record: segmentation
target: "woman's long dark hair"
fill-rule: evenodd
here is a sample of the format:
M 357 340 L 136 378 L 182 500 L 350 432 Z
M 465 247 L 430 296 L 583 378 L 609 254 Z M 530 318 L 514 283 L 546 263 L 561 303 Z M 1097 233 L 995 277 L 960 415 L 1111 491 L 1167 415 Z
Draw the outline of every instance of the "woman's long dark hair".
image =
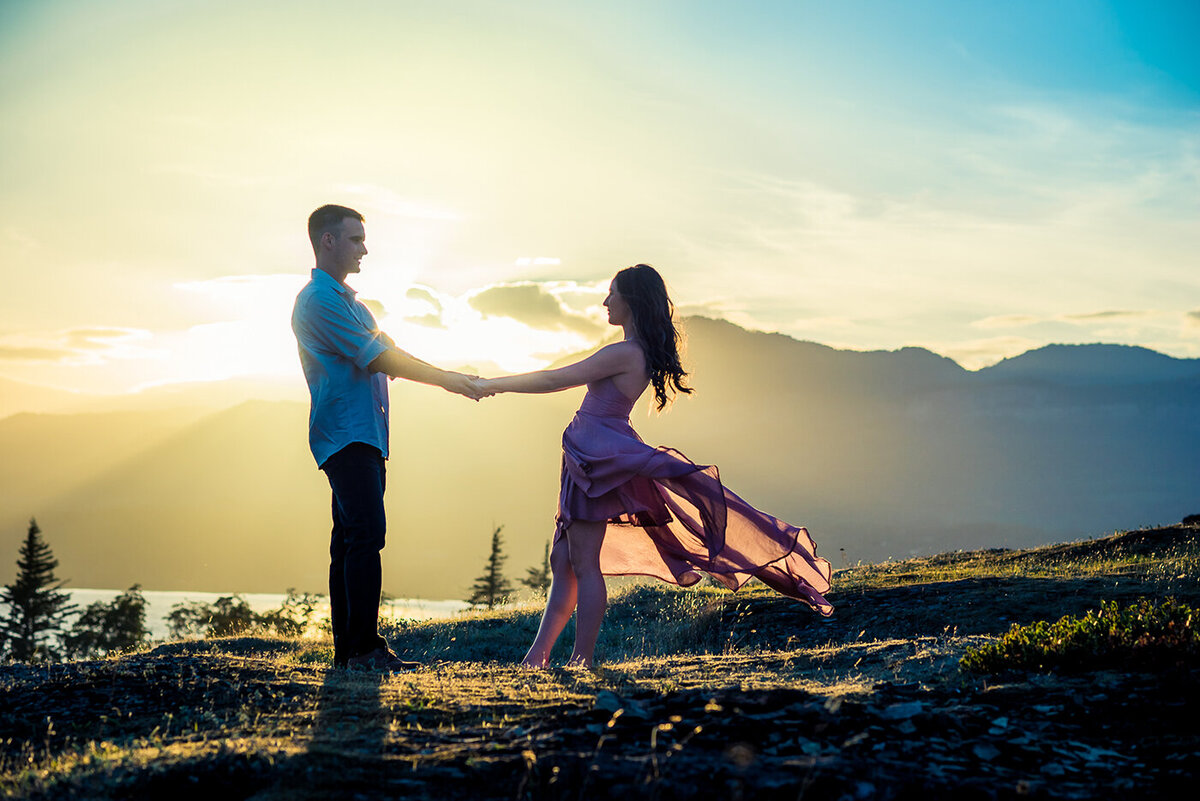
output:
M 618 271 L 615 280 L 616 289 L 631 311 L 635 335 L 644 349 L 650 380 L 654 388 L 657 407 L 660 411 L 669 403 L 668 389 L 678 393 L 692 393 L 693 389 L 683 382 L 687 374 L 682 367 L 679 355 L 680 336 L 673 319 L 674 307 L 668 295 L 664 281 L 654 268 L 644 263 Z

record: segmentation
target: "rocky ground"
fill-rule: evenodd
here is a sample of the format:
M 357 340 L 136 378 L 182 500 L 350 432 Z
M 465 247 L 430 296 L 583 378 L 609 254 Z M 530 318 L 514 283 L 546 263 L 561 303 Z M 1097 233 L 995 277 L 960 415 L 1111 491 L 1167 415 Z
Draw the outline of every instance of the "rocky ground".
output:
M 957 670 L 958 656 L 1015 623 L 1096 607 L 1100 599 L 1172 595 L 1194 605 L 1200 595 L 1194 568 L 1194 529 L 1177 528 L 1106 538 L 1104 563 L 1080 569 L 1085 553 L 1067 554 L 1004 552 L 979 557 L 987 571 L 943 576 L 936 557 L 878 570 L 879 576 L 848 576 L 832 624 L 766 594 L 733 595 L 707 611 L 706 625 L 714 630 L 708 651 L 619 655 L 598 671 L 521 671 L 504 659 L 439 658 L 420 670 L 391 676 L 331 670 L 326 650 L 309 642 L 248 638 L 172 644 L 114 659 L 46 666 L 0 666 L 0 792 L 15 798 L 479 799 L 679 798 L 857 799 L 956 798 L 1190 798 L 1200 767 L 1200 672 L 1190 664 L 1148 665 L 1138 671 L 972 676 Z M 452 637 L 470 636 L 472 622 L 455 622 Z

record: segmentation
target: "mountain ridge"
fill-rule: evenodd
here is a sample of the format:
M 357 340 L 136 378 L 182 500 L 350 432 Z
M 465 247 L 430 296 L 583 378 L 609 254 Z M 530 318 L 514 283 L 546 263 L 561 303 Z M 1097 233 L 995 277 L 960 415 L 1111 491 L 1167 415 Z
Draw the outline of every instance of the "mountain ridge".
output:
M 1180 359 L 1145 347 L 1103 343 L 1085 344 L 1050 344 L 1001 361 L 994 365 L 982 369 L 977 373 L 991 377 L 1034 379 L 1062 383 L 1094 383 L 1101 382 L 1130 383 L 1146 383 L 1172 381 L 1200 377 L 1200 359 Z
M 1106 343 L 1070 344 L 1050 343 L 977 370 L 967 370 L 952 359 L 920 346 L 908 345 L 893 349 L 864 350 L 835 347 L 777 332 L 750 330 L 719 318 L 692 316 L 682 321 L 685 332 L 685 368 L 687 331 L 694 329 L 706 331 L 709 338 L 720 335 L 749 336 L 772 352 L 785 347 L 819 365 L 837 361 L 852 373 L 864 370 L 889 369 L 896 380 L 904 382 L 906 373 L 915 367 L 925 369 L 920 377 L 949 381 L 977 378 L 999 381 L 1031 380 L 1072 385 L 1094 381 L 1137 383 L 1180 380 L 1200 376 L 1200 358 L 1177 358 L 1148 347 Z M 241 377 L 205 382 L 165 384 L 126 394 L 92 394 L 76 392 L 0 377 L 0 420 L 21 413 L 46 414 L 84 414 L 92 412 L 169 409 L 180 407 L 224 409 L 248 399 L 279 400 L 307 400 L 303 381 L 298 371 L 292 379 Z M 562 366 L 585 355 L 591 350 L 560 358 L 550 366 Z
M 724 321 L 690 320 L 685 361 L 696 394 L 679 398 L 666 414 L 651 414 L 643 397 L 630 418 L 646 442 L 673 446 L 700 464 L 717 464 L 728 487 L 765 511 L 811 529 L 820 551 L 837 565 L 963 548 L 1029 546 L 1176 519 L 1195 510 L 1195 450 L 1200 447 L 1200 379 L 1089 384 L 981 376 L 922 348 L 857 353 L 740 328 Z M 205 590 L 217 587 L 266 592 L 324 587 L 329 488 L 307 452 L 307 402 L 246 400 L 215 411 L 132 412 L 110 416 L 15 416 L 1 420 L 0 548 L 14 552 L 30 516 L 36 516 L 68 575 L 77 585 Z M 501 524 L 513 573 L 538 562 L 553 530 L 562 431 L 581 400 L 583 389 L 538 396 L 501 395 L 476 404 L 433 387 L 393 381 L 385 588 L 397 597 L 462 597 L 487 557 L 488 537 Z

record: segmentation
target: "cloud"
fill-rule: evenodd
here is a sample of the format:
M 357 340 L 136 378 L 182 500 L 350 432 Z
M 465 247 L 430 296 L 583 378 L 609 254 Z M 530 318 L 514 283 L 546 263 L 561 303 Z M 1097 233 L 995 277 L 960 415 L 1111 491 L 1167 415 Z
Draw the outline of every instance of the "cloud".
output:
M 441 302 L 433 292 L 428 289 L 421 287 L 410 287 L 405 294 L 406 298 L 413 300 L 426 302 L 435 308 L 439 313 L 443 307 Z
M 538 284 L 492 285 L 469 298 L 470 306 L 485 316 L 498 316 L 510 318 L 536 329 L 552 331 L 564 330 L 591 336 L 599 334 L 603 327 L 593 319 L 570 311 L 562 303 L 557 296 Z
M 1200 328 L 1200 310 L 1194 310 L 1186 313 L 1185 318 L 1185 326 L 1189 328 Z
M 424 201 L 402 196 L 389 189 L 367 184 L 356 184 L 337 187 L 340 191 L 363 198 L 364 208 L 375 209 L 387 215 L 413 219 L 430 220 L 453 221 L 461 219 L 461 215 L 452 210 Z
M 1011 314 L 987 317 L 970 323 L 973 327 L 989 329 L 998 328 L 1008 328 L 1029 326 L 1043 321 L 1044 318 L 1040 318 L 1033 315 L 1023 314 Z
M 64 344 L 69 348 L 89 350 L 109 348 L 118 343 L 129 340 L 143 338 L 144 332 L 135 329 L 117 328 L 82 328 L 64 332 L 62 336 Z
M 211 187 L 242 189 L 265 186 L 273 183 L 273 179 L 264 176 L 213 170 L 203 166 L 182 163 L 160 164 L 156 169 L 157 172 L 168 175 L 178 175 L 187 178 L 195 179 L 203 185 Z
M 377 319 L 387 314 L 386 308 L 382 302 L 376 299 L 363 297 L 357 298 L 369 309 Z
M 73 351 L 61 348 L 29 347 L 0 346 L 0 360 L 7 361 L 60 361 L 74 355 Z
M 1112 310 L 1088 313 L 1064 315 L 1061 319 L 1071 322 L 1086 322 L 1137 319 L 1153 316 L 1155 312 L 1130 310 Z
M 1049 323 L 1061 324 L 1065 323 L 1074 326 L 1090 326 L 1107 323 L 1142 323 L 1159 318 L 1172 316 L 1173 313 L 1156 310 L 1104 310 L 1092 312 L 1072 313 L 1039 316 L 1031 314 L 1012 314 L 991 316 L 974 321 L 970 324 L 975 328 L 996 329 L 1026 327 Z
M 14 247 L 26 252 L 37 250 L 41 248 L 41 243 L 26 232 L 13 226 L 8 226 L 3 229 L 2 237 L 10 248 Z
M 403 317 L 405 322 L 428 328 L 441 329 L 446 329 L 447 327 L 439 315 L 433 314 L 428 314 L 424 315 Z
M 415 286 L 409 288 L 405 293 L 405 301 L 402 319 L 406 322 L 427 328 L 440 329 L 448 328 L 442 318 L 445 310 L 445 303 L 431 290 L 425 287 Z
M 99 327 L 72 329 L 32 336 L 10 337 L 6 343 L 0 344 L 0 360 L 11 361 L 65 362 L 78 363 L 96 363 L 104 357 L 119 358 L 127 351 L 132 341 L 145 339 L 149 336 L 147 332 L 138 329 Z
M 736 312 L 720 301 L 708 301 L 680 305 L 675 307 L 677 318 L 696 317 L 703 317 L 717 319 L 730 316 Z

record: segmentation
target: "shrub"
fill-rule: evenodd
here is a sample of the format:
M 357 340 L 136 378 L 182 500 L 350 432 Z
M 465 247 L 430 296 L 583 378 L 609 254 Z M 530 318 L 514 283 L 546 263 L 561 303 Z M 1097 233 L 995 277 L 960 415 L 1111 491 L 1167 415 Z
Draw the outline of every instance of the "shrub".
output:
M 88 658 L 135 649 L 145 643 L 149 634 L 145 624 L 146 601 L 137 584 L 118 596 L 110 604 L 100 601 L 90 604 L 74 623 L 72 629 L 63 636 L 63 643 L 66 650 L 73 658 Z
M 1081 617 L 1065 616 L 1056 622 L 1040 621 L 1026 625 L 1014 625 L 997 642 L 968 650 L 960 661 L 961 669 L 979 673 L 993 673 L 1008 670 L 1060 670 L 1069 672 L 1108 668 L 1146 669 L 1193 664 L 1200 655 L 1200 631 L 1195 611 L 1171 597 L 1158 604 L 1144 599 L 1122 608 L 1115 602 L 1102 602 L 1100 610 L 1091 610 Z
M 165 618 L 172 638 L 179 639 L 191 637 L 224 637 L 241 635 L 249 633 L 274 631 L 278 636 L 293 637 L 302 635 L 312 623 L 318 597 L 306 593 L 302 594 L 289 588 L 287 597 L 280 608 L 257 614 L 241 596 L 223 596 L 211 604 L 195 601 L 176 604 Z

